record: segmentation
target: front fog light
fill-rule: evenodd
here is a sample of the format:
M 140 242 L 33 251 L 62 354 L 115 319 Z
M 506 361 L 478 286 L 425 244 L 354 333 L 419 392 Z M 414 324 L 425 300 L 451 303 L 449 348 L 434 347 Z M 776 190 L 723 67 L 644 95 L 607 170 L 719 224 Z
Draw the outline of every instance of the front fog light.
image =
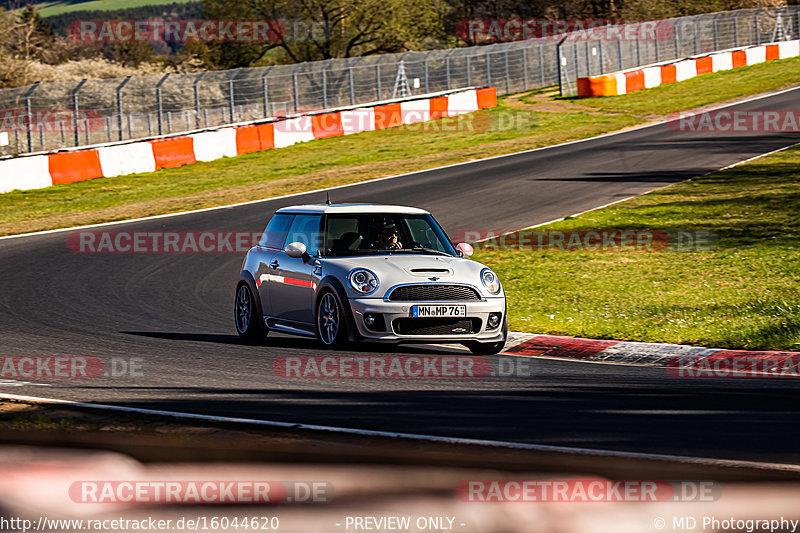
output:
M 384 331 L 384 324 L 383 315 L 376 313 L 365 313 L 364 316 L 364 322 L 367 328 L 374 331 Z
M 495 329 L 499 326 L 501 321 L 502 315 L 501 313 L 490 313 L 488 317 L 487 324 L 487 330 Z

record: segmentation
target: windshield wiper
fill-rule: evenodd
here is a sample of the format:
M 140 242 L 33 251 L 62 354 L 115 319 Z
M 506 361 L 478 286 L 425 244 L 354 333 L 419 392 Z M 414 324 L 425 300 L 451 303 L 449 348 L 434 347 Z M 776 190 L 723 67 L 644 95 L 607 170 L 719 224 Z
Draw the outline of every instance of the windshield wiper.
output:
M 448 256 L 452 255 L 439 250 L 418 246 L 418 247 L 414 247 L 410 249 L 413 251 L 423 251 L 429 253 Z

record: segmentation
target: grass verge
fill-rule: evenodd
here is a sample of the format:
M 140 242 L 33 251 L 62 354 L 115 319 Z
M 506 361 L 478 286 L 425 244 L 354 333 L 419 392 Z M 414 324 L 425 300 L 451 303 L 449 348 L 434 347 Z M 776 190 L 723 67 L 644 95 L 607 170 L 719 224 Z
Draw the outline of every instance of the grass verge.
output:
M 163 5 L 167 4 L 188 2 L 193 0 L 87 0 L 80 2 L 65 0 L 57 0 L 36 3 L 37 10 L 42 17 L 48 17 L 76 11 L 112 11 L 154 5 Z
M 4 235 L 118 220 L 227 204 L 361 181 L 373 178 L 550 145 L 618 130 L 660 118 L 672 112 L 716 103 L 800 84 L 800 58 L 792 58 L 699 77 L 688 81 L 620 97 L 573 100 L 556 98 L 551 90 L 541 90 L 502 98 L 497 108 L 476 113 L 471 116 L 317 141 L 285 148 L 150 173 L 95 180 L 31 191 L 15 191 L 0 195 L 0 235 Z
M 800 146 L 749 163 L 655 191 L 636 198 L 536 229 L 544 231 L 601 230 L 663 230 L 669 232 L 711 232 L 717 242 L 710 249 L 698 251 L 546 251 L 551 245 L 540 246 L 536 236 L 514 250 L 489 250 L 502 244 L 498 241 L 487 241 L 488 248 L 477 252 L 475 258 L 494 267 L 506 286 L 512 330 L 596 338 L 677 343 L 730 348 L 789 350 L 800 351 L 800 182 L 797 171 L 800 166 Z

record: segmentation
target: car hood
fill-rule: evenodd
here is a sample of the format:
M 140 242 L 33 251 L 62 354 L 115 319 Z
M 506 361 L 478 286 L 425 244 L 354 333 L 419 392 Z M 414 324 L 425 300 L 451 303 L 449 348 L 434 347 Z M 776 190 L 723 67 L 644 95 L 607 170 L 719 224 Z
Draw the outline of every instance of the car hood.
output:
M 479 274 L 485 265 L 465 258 L 424 254 L 394 254 L 392 255 L 359 256 L 353 257 L 331 258 L 325 260 L 327 273 L 335 274 L 347 287 L 346 276 L 349 271 L 359 267 L 369 269 L 377 275 L 380 283 L 379 290 L 370 297 L 382 297 L 388 289 L 398 284 L 419 283 L 460 283 L 473 285 L 487 296 L 493 296 L 483 289 Z

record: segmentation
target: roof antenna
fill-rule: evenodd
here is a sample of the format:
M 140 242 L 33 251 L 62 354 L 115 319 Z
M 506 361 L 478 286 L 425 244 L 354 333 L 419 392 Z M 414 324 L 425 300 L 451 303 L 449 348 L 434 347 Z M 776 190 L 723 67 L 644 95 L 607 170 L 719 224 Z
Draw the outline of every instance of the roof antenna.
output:
M 330 197 L 329 195 L 329 191 L 326 191 L 326 205 L 331 205 Z

